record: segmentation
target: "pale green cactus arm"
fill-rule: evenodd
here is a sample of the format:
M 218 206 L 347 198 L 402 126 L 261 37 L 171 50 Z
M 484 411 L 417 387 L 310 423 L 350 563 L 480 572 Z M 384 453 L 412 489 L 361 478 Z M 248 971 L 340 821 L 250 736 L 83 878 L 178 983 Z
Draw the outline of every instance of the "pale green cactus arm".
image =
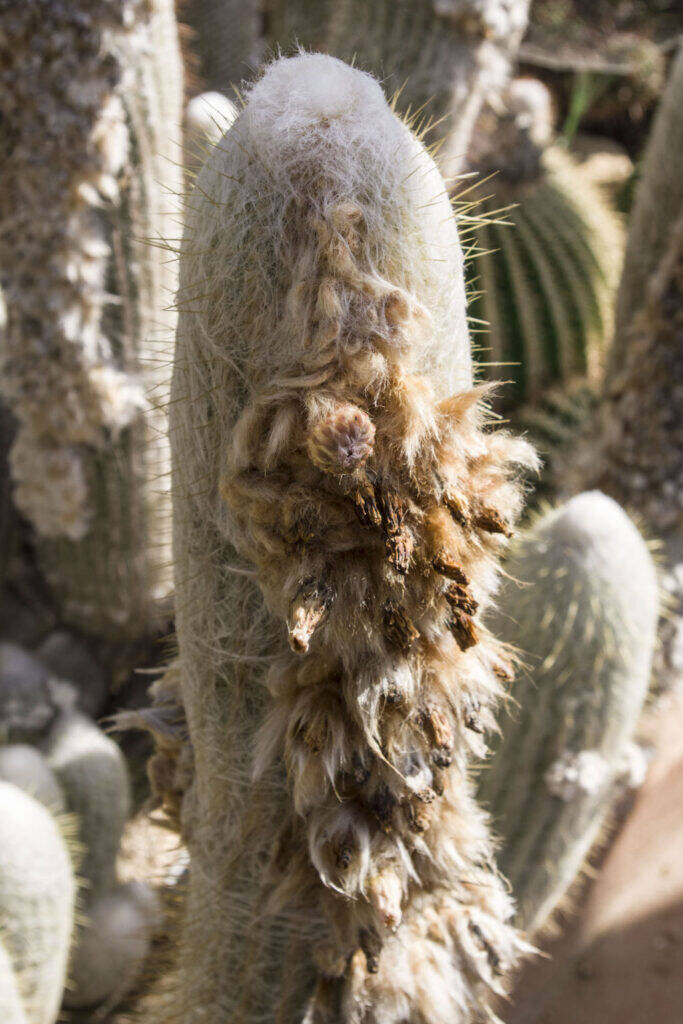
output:
M 16 503 L 34 528 L 39 561 L 54 589 L 64 619 L 94 634 L 135 636 L 155 629 L 170 612 L 170 508 L 165 410 L 174 324 L 175 264 L 165 249 L 148 242 L 179 234 L 174 212 L 182 183 L 179 141 L 182 89 L 181 67 L 172 0 L 99 0 L 58 5 L 30 1 L 4 9 L 0 17 L 0 49 L 6 82 L 0 97 L 0 145 L 5 156 L 0 204 L 0 276 L 8 310 L 1 387 L 19 427 L 10 457 Z
M 360 0 L 318 3 L 314 0 L 267 0 L 269 40 L 287 51 L 295 41 L 313 50 L 322 50 L 374 73 L 382 81 L 387 95 L 400 91 L 396 109 L 422 113 L 425 120 L 439 121 L 428 141 L 445 140 L 437 159 L 447 175 L 456 173 L 463 162 L 471 129 L 484 99 L 501 91 L 507 79 L 511 61 L 526 27 L 529 0 L 380 0 L 370 3 Z
M 532 933 L 542 927 L 575 880 L 611 806 L 615 784 L 648 691 L 658 612 L 658 580 L 648 549 L 632 522 L 615 502 L 599 492 L 587 492 L 542 515 L 514 541 L 505 566 L 508 576 L 489 623 L 498 636 L 519 648 L 523 664 L 511 693 L 515 703 L 501 723 L 502 732 L 486 771 L 480 777 L 480 796 L 490 809 L 503 843 L 499 860 L 517 899 L 520 924 Z
M 76 888 L 72 863 L 63 834 L 50 811 L 10 782 L 0 781 L 0 987 L 0 1007 L 5 1001 L 11 1024 L 54 1024 L 61 1005 L 72 933 Z M 18 994 L 24 1014 L 23 1019 L 17 1000 Z

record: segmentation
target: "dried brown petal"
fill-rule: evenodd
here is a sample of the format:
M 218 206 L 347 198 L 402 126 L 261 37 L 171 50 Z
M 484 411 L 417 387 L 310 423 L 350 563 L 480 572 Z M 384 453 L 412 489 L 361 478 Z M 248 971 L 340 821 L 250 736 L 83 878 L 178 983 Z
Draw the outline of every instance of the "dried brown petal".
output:
M 395 797 L 386 785 L 381 785 L 373 795 L 369 802 L 369 808 L 376 817 L 380 827 L 384 832 L 389 833 L 393 830 L 393 816 L 395 807 L 397 802 Z
M 463 528 L 467 528 L 470 524 L 470 518 L 466 500 L 452 491 L 447 491 L 443 497 L 443 502 L 450 513 L 454 521 Z
M 378 488 L 378 498 L 382 519 L 382 525 L 388 536 L 395 536 L 402 532 L 407 512 L 407 501 L 395 491 Z
M 443 593 L 451 608 L 459 610 L 470 616 L 476 613 L 478 609 L 478 603 L 464 586 L 456 582 L 452 582 Z
M 408 820 L 408 824 L 411 831 L 421 834 L 428 829 L 431 822 L 431 807 L 416 798 L 406 801 L 406 812 Z
M 459 647 L 463 652 L 466 651 L 478 643 L 478 634 L 473 620 L 467 615 L 455 610 L 448 620 L 448 625 Z
M 334 598 L 334 592 L 327 580 L 310 578 L 305 580 L 291 604 L 287 622 L 290 646 L 295 653 L 303 654 L 307 652 L 312 637 L 315 632 L 324 622 L 328 614 Z
M 392 601 L 386 601 L 383 610 L 383 622 L 386 638 L 394 645 L 406 653 L 419 636 L 418 631 L 405 612 L 398 604 Z
M 365 957 L 368 973 L 377 973 L 379 969 L 379 960 L 382 947 L 382 943 L 380 937 L 374 929 L 362 929 L 359 934 L 359 945 Z
M 470 582 L 464 571 L 454 558 L 454 557 L 442 549 L 433 559 L 432 563 L 435 570 L 440 574 L 464 586 L 468 586 Z
M 386 537 L 386 544 L 387 557 L 390 564 L 396 571 L 403 575 L 407 573 L 410 566 L 414 545 L 412 537 L 406 532 L 400 534 Z
M 512 537 L 512 531 L 501 515 L 494 509 L 483 505 L 473 516 L 473 525 L 478 529 L 488 533 L 505 535 L 506 539 Z
M 353 488 L 351 495 L 357 516 L 362 525 L 369 529 L 382 529 L 382 516 L 377 501 L 374 487 L 368 479 L 363 479 Z

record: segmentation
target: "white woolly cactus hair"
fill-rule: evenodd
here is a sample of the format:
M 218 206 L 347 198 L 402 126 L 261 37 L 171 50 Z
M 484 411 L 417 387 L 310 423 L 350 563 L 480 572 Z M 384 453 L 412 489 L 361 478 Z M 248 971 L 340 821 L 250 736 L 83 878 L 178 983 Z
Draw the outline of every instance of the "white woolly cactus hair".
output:
M 515 467 L 534 461 L 527 445 L 488 431 L 481 389 L 473 388 L 460 244 L 444 184 L 423 145 L 391 111 L 376 80 L 330 57 L 304 54 L 272 63 L 197 179 L 181 254 L 180 312 L 171 412 L 180 681 L 195 757 L 195 779 L 183 802 L 181 821 L 192 851 L 191 885 L 179 959 L 180 980 L 166 1018 L 294 1021 L 461 1022 L 486 1019 L 489 990 L 499 991 L 523 944 L 508 922 L 513 907 L 496 872 L 486 818 L 474 801 L 466 773 L 471 752 L 481 755 L 505 661 L 476 618 L 494 584 L 497 555 L 521 503 Z

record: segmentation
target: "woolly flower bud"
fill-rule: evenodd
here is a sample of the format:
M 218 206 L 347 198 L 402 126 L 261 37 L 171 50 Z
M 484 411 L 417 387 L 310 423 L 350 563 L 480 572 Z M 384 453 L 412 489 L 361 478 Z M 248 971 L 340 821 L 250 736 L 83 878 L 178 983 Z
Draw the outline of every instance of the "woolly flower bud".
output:
M 375 432 L 374 425 L 366 413 L 352 403 L 338 406 L 315 424 L 309 437 L 307 447 L 310 459 L 322 471 L 332 473 L 348 473 L 362 466 L 373 451 Z

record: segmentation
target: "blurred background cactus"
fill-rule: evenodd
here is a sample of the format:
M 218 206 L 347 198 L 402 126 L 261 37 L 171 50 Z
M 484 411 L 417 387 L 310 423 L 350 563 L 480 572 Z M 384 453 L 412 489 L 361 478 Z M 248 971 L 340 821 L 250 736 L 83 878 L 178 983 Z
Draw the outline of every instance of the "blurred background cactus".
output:
M 619 797 L 627 775 L 642 777 L 641 739 L 653 714 L 644 699 L 674 709 L 683 674 L 683 576 L 681 435 L 683 202 L 679 153 L 683 144 L 683 17 L 675 0 L 586 3 L 582 0 L 383 0 L 379 2 L 102 0 L 72 3 L 0 3 L 0 357 L 0 987 L 0 1018 L 11 1024 L 53 1024 L 63 1005 L 73 1021 L 116 1021 L 115 1006 L 131 1009 L 158 930 L 160 901 L 171 909 L 161 947 L 176 944 L 187 858 L 171 838 L 173 870 L 160 870 L 161 829 L 149 834 L 146 799 L 187 836 L 202 827 L 196 778 L 208 779 L 222 756 L 222 720 L 207 724 L 207 708 L 185 707 L 175 667 L 156 684 L 147 710 L 147 670 L 161 671 L 175 651 L 165 638 L 173 629 L 167 409 L 175 320 L 176 254 L 196 173 L 235 117 L 264 60 L 302 47 L 322 50 L 372 72 L 431 147 L 448 182 L 467 261 L 470 330 L 479 377 L 511 382 L 495 392 L 493 409 L 536 442 L 547 465 L 528 485 L 534 512 L 512 546 L 497 607 L 486 620 L 492 631 L 521 650 L 521 664 L 494 753 L 480 772 L 480 799 L 490 807 L 503 842 L 499 860 L 519 902 L 518 920 L 541 937 L 574 891 L 595 839 L 607 844 L 625 812 Z M 249 635 L 249 657 L 268 655 L 248 566 L 235 560 L 216 591 L 233 639 Z M 266 712 L 267 696 L 251 684 L 261 661 L 229 664 L 254 723 Z M 94 722 L 125 707 L 122 721 L 150 730 L 158 748 L 144 777 L 152 744 L 138 734 L 108 738 Z M 571 1003 L 571 983 L 565 990 L 568 1019 L 620 1021 L 607 1004 Z M 633 1024 L 678 1024 L 656 1001 L 669 984 L 663 973 L 643 1017 L 629 1004 Z M 543 999 L 522 1010 L 509 1009 L 513 1024 L 540 1024 Z M 263 874 L 260 860 L 241 865 L 241 885 Z M 256 956 L 285 960 L 276 941 L 270 953 L 246 948 L 249 971 Z M 271 798 L 274 821 L 284 798 L 279 775 Z M 650 551 L 656 562 L 663 599 L 655 644 L 658 591 Z M 239 738 L 245 766 L 253 754 L 247 733 Z M 17 883 L 22 856 L 32 866 Z
M 0 132 L 4 157 L 0 213 L 0 277 L 7 307 L 7 326 L 3 333 L 2 392 L 18 424 L 9 458 L 16 505 L 30 524 L 39 565 L 49 581 L 63 619 L 92 634 L 108 638 L 141 636 L 159 627 L 169 617 L 171 589 L 168 453 L 164 408 L 172 345 L 175 274 L 162 240 L 172 235 L 181 180 L 178 166 L 182 79 L 172 0 L 103 2 L 46 6 L 32 1 L 0 12 L 0 45 L 3 79 Z
M 469 164 L 485 181 L 473 194 L 482 196 L 478 212 L 484 219 L 476 232 L 476 250 L 471 266 L 474 296 L 469 309 L 475 322 L 489 325 L 481 339 L 481 359 L 492 379 L 511 379 L 503 398 L 507 407 L 540 400 L 550 386 L 583 378 L 589 386 L 597 384 L 612 334 L 614 297 L 623 256 L 623 230 L 620 218 L 585 167 L 581 167 L 561 145 L 553 143 L 552 101 L 548 90 L 539 80 L 515 79 L 497 104 L 497 114 L 489 107 L 479 119 L 470 148 Z

